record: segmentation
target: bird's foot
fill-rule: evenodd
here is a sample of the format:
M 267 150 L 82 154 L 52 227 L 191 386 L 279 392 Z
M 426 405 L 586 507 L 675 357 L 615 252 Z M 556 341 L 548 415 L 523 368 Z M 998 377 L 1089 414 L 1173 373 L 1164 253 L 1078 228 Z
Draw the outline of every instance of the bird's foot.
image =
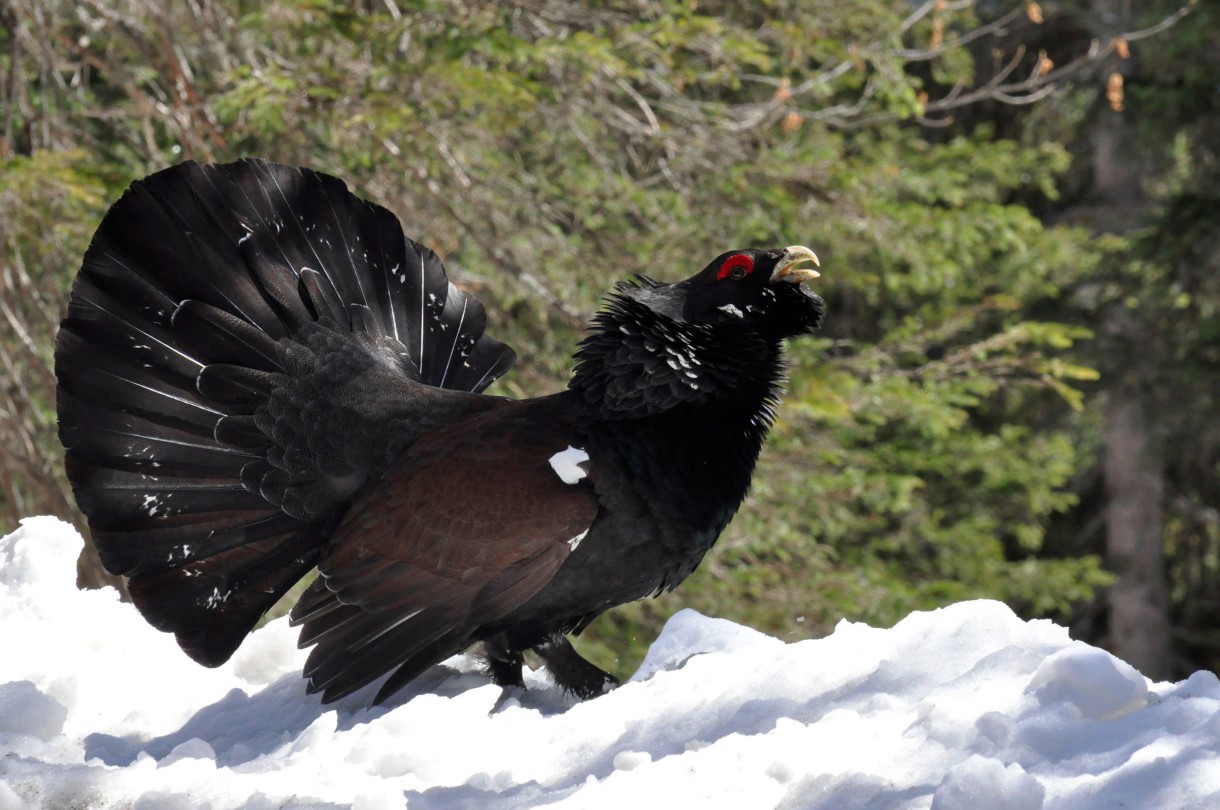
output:
M 581 657 L 564 634 L 556 633 L 550 636 L 545 643 L 533 649 L 543 660 L 556 683 L 560 688 L 582 700 L 593 698 L 606 693 L 620 684 L 618 679 Z
M 491 641 L 485 641 L 483 645 L 483 653 L 482 660 L 484 673 L 497 685 L 503 687 L 519 687 L 524 688 L 524 683 L 522 669 L 524 661 L 522 652 L 509 650 L 504 646 Z

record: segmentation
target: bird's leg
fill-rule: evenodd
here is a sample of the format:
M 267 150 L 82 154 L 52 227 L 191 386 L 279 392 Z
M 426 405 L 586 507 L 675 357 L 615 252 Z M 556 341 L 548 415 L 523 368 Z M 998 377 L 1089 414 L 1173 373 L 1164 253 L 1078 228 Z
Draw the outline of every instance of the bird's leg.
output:
M 492 680 L 496 684 L 503 687 L 524 687 L 522 669 L 524 662 L 523 652 L 509 649 L 502 637 L 497 637 L 492 639 L 486 639 L 483 643 L 485 672 Z
M 557 632 L 547 637 L 546 641 L 532 649 L 542 658 L 555 681 L 562 689 L 575 695 L 581 699 L 588 699 L 603 694 L 619 684 L 618 679 L 589 662 L 580 656 L 563 633 Z

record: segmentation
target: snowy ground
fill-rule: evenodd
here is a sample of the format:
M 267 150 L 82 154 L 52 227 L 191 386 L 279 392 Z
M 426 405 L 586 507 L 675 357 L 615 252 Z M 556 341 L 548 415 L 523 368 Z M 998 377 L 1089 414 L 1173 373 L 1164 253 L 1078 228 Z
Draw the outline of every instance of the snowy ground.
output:
M 80 536 L 53 518 L 34 518 L 0 542 L 0 808 L 360 808 L 523 807 L 928 808 L 937 810 L 1220 807 L 1220 682 L 1204 671 L 1178 684 L 1153 683 L 1102 650 L 1069 640 L 1066 630 L 1048 622 L 1022 622 L 1000 603 L 979 601 L 911 616 L 889 631 L 843 622 L 829 638 L 789 644 L 726 621 L 683 610 L 672 619 L 631 681 L 607 696 L 575 706 L 536 672 L 527 691 L 491 686 L 462 656 L 431 672 L 385 707 L 364 708 L 377 684 L 329 708 L 303 692 L 294 633 L 280 620 L 255 633 L 227 666 L 212 671 L 197 666 L 110 591 L 79 592 L 72 586 Z

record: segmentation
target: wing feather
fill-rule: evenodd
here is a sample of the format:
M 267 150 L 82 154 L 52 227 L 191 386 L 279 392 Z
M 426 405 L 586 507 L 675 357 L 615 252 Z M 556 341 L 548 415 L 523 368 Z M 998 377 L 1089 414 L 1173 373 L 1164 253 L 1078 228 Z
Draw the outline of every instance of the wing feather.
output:
M 426 433 L 343 521 L 318 567 L 322 575 L 293 611 L 294 624 L 303 624 L 301 645 L 315 644 L 305 668 L 311 691 L 321 691 L 329 703 L 397 669 L 377 697 L 380 701 L 420 672 L 478 640 L 485 625 L 499 621 L 525 603 L 549 582 L 572 551 L 571 539 L 588 531 L 598 512 L 591 476 L 567 485 L 551 466 L 550 459 L 573 443 L 571 436 L 554 426 L 520 415 L 522 407 L 508 406 Z

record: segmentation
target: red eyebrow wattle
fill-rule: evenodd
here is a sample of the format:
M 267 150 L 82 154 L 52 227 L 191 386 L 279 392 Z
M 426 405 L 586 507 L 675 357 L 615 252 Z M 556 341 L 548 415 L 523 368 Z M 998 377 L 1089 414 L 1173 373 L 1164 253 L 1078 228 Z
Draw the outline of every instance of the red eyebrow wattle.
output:
M 743 267 L 747 274 L 753 271 L 754 263 L 753 258 L 746 254 L 735 254 L 724 261 L 717 275 L 718 280 L 723 279 L 736 267 Z

